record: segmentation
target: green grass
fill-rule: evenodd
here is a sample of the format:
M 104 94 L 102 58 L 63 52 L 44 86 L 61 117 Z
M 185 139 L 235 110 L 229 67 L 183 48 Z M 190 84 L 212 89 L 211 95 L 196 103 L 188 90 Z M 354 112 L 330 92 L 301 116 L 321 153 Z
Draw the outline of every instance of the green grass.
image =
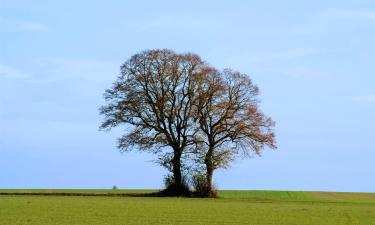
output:
M 176 198 L 137 197 L 69 196 L 26 196 L 6 195 L 0 196 L 0 225 L 76 225 L 129 224 L 229 224 L 290 225 L 338 225 L 345 224 L 375 225 L 375 193 L 348 193 L 314 192 L 261 191 L 220 191 L 220 199 Z M 58 192 L 101 193 L 149 193 L 153 190 L 10 190 L 0 190 L 0 192 Z

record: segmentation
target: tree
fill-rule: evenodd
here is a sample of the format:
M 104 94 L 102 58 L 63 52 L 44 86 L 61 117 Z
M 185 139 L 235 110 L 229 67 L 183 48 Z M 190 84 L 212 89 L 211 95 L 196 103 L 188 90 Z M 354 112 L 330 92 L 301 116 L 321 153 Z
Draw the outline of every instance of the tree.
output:
M 199 154 L 206 167 L 206 191 L 202 194 L 209 197 L 215 195 L 212 185 L 212 178 L 214 169 L 227 167 L 233 159 L 241 153 L 242 156 L 248 156 L 252 151 L 259 155 L 264 146 L 268 146 L 272 148 L 276 148 L 275 141 L 275 136 L 273 131 L 274 123 L 271 118 L 266 116 L 259 110 L 257 97 L 258 93 L 258 87 L 253 84 L 248 76 L 229 70 L 225 70 L 221 73 L 212 68 L 211 72 L 202 74 L 200 78 L 195 106 L 195 119 L 199 122 L 200 130 L 200 138 L 195 139 L 197 146 L 197 154 Z
M 194 54 L 178 54 L 168 49 L 144 51 L 133 56 L 121 66 L 121 73 L 110 89 L 106 90 L 104 97 L 108 103 L 99 110 L 106 117 L 100 128 L 108 130 L 121 125 L 128 125 L 125 134 L 118 139 L 118 147 L 123 151 L 139 150 L 153 153 L 158 156 L 158 162 L 172 172 L 173 176 L 166 179 L 169 185 L 167 189 L 169 194 L 178 195 L 184 195 L 189 191 L 184 179 L 182 170 L 183 165 L 190 164 L 186 160 L 195 159 L 199 162 L 197 167 L 205 166 L 204 179 L 199 178 L 195 184 L 199 186 L 200 195 L 207 196 L 213 196 L 212 176 L 215 170 L 219 168 L 226 168 L 238 156 L 248 156 L 253 152 L 259 155 L 265 146 L 276 148 L 273 129 L 274 123 L 271 118 L 264 115 L 259 109 L 257 97 L 259 88 L 253 84 L 248 76 L 229 70 L 219 71 L 209 66 L 198 56 Z
M 138 150 L 151 152 L 159 155 L 164 166 L 172 165 L 170 169 L 173 173 L 173 181 L 171 187 L 173 194 L 180 195 L 186 192 L 181 170 L 182 163 L 181 158 L 185 151 L 194 143 L 193 139 L 197 130 L 193 124 L 193 105 L 197 87 L 196 79 L 205 71 L 206 65 L 196 54 L 178 54 L 169 50 L 152 50 L 142 52 L 133 56 L 121 66 L 121 74 L 110 89 L 106 90 L 104 97 L 108 103 L 99 110 L 106 117 L 101 126 L 102 129 L 110 129 L 125 124 L 130 125 L 130 129 L 118 140 L 118 147 L 123 151 L 131 151 L 136 146 Z

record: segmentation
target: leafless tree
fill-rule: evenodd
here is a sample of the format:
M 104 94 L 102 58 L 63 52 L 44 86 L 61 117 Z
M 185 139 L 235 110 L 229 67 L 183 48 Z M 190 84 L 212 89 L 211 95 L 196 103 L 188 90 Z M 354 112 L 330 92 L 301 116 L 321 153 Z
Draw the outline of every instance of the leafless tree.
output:
M 118 147 L 124 151 L 128 151 L 136 148 L 143 151 L 149 151 L 159 155 L 165 165 L 171 165 L 173 174 L 173 192 L 178 195 L 185 191 L 181 169 L 182 162 L 181 158 L 188 147 L 192 145 L 197 128 L 193 123 L 193 105 L 197 89 L 196 78 L 205 71 L 206 65 L 196 54 L 177 54 L 170 50 L 152 50 L 142 52 L 133 56 L 121 66 L 121 73 L 111 89 L 106 90 L 105 97 L 107 104 L 100 109 L 101 113 L 106 117 L 100 128 L 109 129 L 124 124 L 130 125 L 130 129 L 119 140 Z
M 248 76 L 230 70 L 226 70 L 219 72 L 213 68 L 211 71 L 203 74 L 199 77 L 197 97 L 194 102 L 195 108 L 194 112 L 196 120 L 199 122 L 200 130 L 195 139 L 197 145 L 196 152 L 200 157 L 204 163 L 206 168 L 206 192 L 203 194 L 209 197 L 215 194 L 212 185 L 212 178 L 214 170 L 218 168 L 226 168 L 236 156 L 248 156 L 253 152 L 260 154 L 265 145 L 276 149 L 275 140 L 275 136 L 273 131 L 274 123 L 271 118 L 266 116 L 259 110 L 257 97 L 258 95 L 258 87 L 254 85 Z

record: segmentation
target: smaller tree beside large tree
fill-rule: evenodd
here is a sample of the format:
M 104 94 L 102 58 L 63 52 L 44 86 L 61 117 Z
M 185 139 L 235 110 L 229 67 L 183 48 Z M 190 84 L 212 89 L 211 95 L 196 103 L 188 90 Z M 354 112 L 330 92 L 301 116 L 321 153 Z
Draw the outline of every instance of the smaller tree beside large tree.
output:
M 273 131 L 274 123 L 271 118 L 264 115 L 260 110 L 258 104 L 258 87 L 254 85 L 248 76 L 240 73 L 229 70 L 225 70 L 222 72 L 212 69 L 210 73 L 201 74 L 195 105 L 195 119 L 199 122 L 200 130 L 199 136 L 195 139 L 197 147 L 197 154 L 205 164 L 206 170 L 205 175 L 206 181 L 202 183 L 206 186 L 201 188 L 202 196 L 212 197 L 216 195 L 212 183 L 212 179 L 214 170 L 228 167 L 231 161 L 238 156 L 248 156 L 252 152 L 259 155 L 264 147 L 276 148 L 275 141 L 275 136 Z

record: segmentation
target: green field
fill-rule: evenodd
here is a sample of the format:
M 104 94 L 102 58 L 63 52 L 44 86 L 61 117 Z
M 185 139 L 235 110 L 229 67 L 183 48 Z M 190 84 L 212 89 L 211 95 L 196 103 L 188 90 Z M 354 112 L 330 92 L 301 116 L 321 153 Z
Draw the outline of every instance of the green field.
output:
M 348 224 L 375 225 L 375 193 L 348 193 L 314 192 L 264 191 L 220 191 L 220 199 L 181 198 L 149 197 L 116 197 L 94 196 L 56 196 L 0 195 L 0 225 L 79 225 L 130 224 L 230 224 L 299 225 L 309 224 L 314 225 L 335 225 Z M 94 193 L 149 193 L 153 190 L 22 190 L 0 190 L 0 192 L 47 192 Z

